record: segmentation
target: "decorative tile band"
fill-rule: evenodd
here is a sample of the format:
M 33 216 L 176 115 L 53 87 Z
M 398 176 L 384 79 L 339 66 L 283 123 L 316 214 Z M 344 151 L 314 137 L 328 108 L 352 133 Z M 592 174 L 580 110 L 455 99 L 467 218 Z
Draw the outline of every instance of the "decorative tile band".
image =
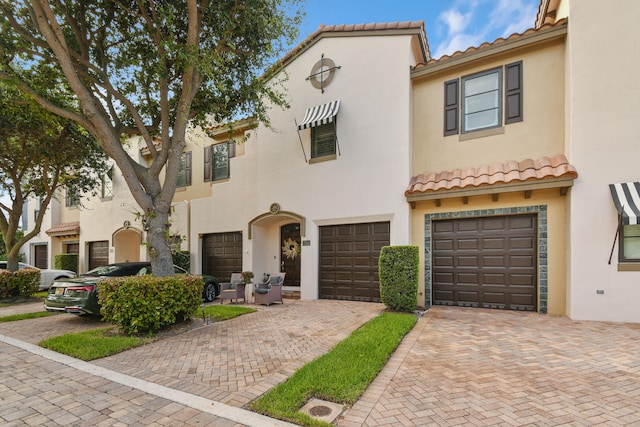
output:
M 425 307 L 431 307 L 432 301 L 431 252 L 431 220 L 495 216 L 537 213 L 538 231 L 538 297 L 539 301 L 538 312 L 542 314 L 546 314 L 548 305 L 548 283 L 547 260 L 547 205 L 532 206 L 476 210 L 425 214 L 425 242 L 424 246 L 425 264 Z

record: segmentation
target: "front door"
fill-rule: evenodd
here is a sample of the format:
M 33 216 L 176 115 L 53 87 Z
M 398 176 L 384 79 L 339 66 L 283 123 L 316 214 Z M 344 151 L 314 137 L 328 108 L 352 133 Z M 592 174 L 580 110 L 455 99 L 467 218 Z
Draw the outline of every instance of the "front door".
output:
M 300 259 L 301 255 L 300 244 L 301 246 L 300 223 L 292 223 L 281 227 L 281 271 L 286 273 L 285 280 L 285 286 L 300 286 L 300 268 L 301 264 Z

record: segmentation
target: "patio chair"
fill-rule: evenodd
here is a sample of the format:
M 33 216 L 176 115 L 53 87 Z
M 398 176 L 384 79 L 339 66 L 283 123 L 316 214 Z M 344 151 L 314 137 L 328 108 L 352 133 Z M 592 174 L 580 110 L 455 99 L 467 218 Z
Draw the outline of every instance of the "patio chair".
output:
M 268 276 L 268 281 L 261 283 L 256 283 L 254 286 L 254 295 L 255 303 L 269 306 L 271 304 L 278 301 L 283 304 L 284 302 L 282 296 L 282 288 L 286 273 L 273 273 Z
M 237 304 L 241 298 L 246 304 L 245 288 L 245 284 L 242 278 L 241 273 L 232 273 L 231 275 L 230 282 L 220 283 L 220 301 L 222 305 L 225 299 L 231 300 L 232 303 L 235 298 Z

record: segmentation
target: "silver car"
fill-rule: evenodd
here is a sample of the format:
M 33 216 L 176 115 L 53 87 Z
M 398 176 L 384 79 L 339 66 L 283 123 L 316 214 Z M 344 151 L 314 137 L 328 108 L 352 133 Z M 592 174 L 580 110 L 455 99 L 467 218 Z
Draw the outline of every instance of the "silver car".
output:
M 72 271 L 67 270 L 47 269 L 40 269 L 34 266 L 25 263 L 19 262 L 19 270 L 30 268 L 31 269 L 35 269 L 40 271 L 40 283 L 39 290 L 46 290 L 50 288 L 54 280 L 61 278 L 71 278 L 76 277 L 76 273 Z M 5 270 L 7 269 L 7 261 L 0 261 L 0 269 Z

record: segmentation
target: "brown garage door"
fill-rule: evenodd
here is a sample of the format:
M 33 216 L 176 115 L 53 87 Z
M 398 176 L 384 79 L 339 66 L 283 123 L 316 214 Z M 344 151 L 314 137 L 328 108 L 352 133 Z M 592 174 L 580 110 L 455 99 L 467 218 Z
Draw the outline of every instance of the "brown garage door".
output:
M 219 233 L 207 234 L 203 236 L 203 251 L 202 268 L 203 274 L 211 275 L 217 278 L 221 281 L 229 281 L 232 272 L 242 272 L 242 232 L 228 232 L 226 233 Z
M 381 247 L 389 245 L 390 239 L 390 222 L 385 222 L 368 223 L 328 226 L 320 227 L 319 295 L 323 299 L 338 299 L 379 302 L 380 300 L 378 270 L 378 259 Z
M 102 266 L 109 264 L 108 256 L 109 250 L 109 245 L 108 241 L 99 241 L 95 242 L 89 242 L 89 270 Z
M 45 244 L 34 245 L 34 266 L 41 269 L 48 269 L 48 246 Z
M 537 215 L 526 215 L 503 216 L 441 220 L 434 221 L 432 227 L 433 272 L 433 302 L 437 305 L 451 305 L 533 311 L 537 310 Z

